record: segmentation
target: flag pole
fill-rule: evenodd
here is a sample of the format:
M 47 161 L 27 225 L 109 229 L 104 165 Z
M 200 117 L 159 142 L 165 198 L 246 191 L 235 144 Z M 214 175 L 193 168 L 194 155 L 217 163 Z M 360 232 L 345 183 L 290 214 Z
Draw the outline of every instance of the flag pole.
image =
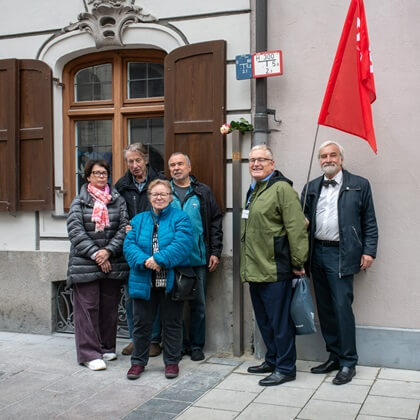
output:
M 318 123 L 315 136 L 313 144 L 312 152 L 310 161 L 309 168 L 306 181 L 305 191 L 303 203 L 302 207 L 304 211 L 305 209 L 306 201 L 307 197 L 308 187 L 313 160 L 315 149 L 317 138 L 319 129 L 319 125 Z

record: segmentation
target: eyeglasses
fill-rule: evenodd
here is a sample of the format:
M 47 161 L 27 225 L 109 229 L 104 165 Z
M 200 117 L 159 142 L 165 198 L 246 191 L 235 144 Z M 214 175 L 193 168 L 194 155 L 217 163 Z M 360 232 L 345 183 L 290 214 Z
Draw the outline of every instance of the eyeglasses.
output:
M 97 177 L 106 177 L 108 176 L 108 172 L 106 171 L 92 171 L 92 174 Z
M 250 164 L 254 164 L 255 162 L 262 163 L 263 163 L 267 161 L 272 161 L 272 159 L 260 157 L 258 158 L 249 158 L 249 162 Z
M 170 195 L 172 194 L 167 192 L 163 192 L 161 193 L 152 193 L 148 194 L 153 198 L 157 198 L 159 197 L 163 198 L 167 198 Z

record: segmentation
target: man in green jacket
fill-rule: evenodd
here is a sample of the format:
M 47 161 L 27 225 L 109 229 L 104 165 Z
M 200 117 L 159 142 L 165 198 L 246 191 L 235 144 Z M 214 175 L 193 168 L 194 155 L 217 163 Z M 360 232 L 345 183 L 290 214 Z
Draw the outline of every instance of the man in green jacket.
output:
M 305 273 L 303 266 L 307 258 L 308 250 L 308 239 L 305 219 L 298 196 L 292 186 L 292 182 L 286 178 L 278 171 L 274 169 L 274 162 L 271 149 L 265 145 L 257 145 L 252 148 L 249 155 L 249 170 L 253 180 L 247 195 L 242 216 L 241 249 L 241 277 L 243 282 L 249 282 L 251 299 L 257 323 L 267 349 L 263 364 L 247 368 L 249 373 L 271 373 L 258 383 L 263 386 L 272 386 L 295 380 L 296 372 L 295 328 L 290 316 L 290 305 L 292 297 L 292 279 Z

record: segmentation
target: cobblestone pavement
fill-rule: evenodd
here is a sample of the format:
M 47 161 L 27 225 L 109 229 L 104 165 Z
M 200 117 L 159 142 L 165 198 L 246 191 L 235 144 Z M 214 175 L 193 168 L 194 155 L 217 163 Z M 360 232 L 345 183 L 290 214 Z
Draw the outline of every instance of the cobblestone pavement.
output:
M 170 380 L 164 378 L 162 357 L 151 358 L 148 366 L 139 380 L 128 381 L 125 376 L 130 364 L 130 357 L 120 355 L 121 349 L 127 344 L 126 340 L 118 340 L 118 360 L 106 363 L 108 367 L 105 371 L 93 372 L 75 362 L 74 336 L 61 334 L 49 336 L 0 332 L 0 419 L 38 420 L 55 419 L 84 419 L 165 420 L 169 419 L 190 420 L 212 420 L 237 419 L 241 420 L 290 419 L 338 420 L 353 419 L 361 420 L 420 419 L 419 411 L 420 397 L 420 372 L 374 367 L 358 366 L 356 376 L 351 383 L 338 387 L 331 383 L 333 375 L 313 375 L 308 370 L 318 362 L 298 361 L 297 380 L 280 386 L 264 388 L 258 385 L 258 380 L 265 375 L 249 375 L 246 367 L 260 362 L 250 357 L 235 358 L 230 355 L 216 355 L 206 354 L 207 358 L 201 362 L 192 362 L 187 356 L 180 362 L 180 377 Z

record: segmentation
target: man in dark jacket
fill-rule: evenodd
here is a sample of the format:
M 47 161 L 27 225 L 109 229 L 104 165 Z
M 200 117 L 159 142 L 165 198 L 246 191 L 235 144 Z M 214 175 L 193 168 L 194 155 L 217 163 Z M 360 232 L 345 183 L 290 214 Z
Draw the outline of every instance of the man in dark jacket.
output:
M 152 167 L 148 165 L 148 154 L 147 147 L 141 143 L 132 143 L 124 149 L 124 158 L 128 168 L 127 172 L 118 181 L 115 186 L 120 195 L 125 199 L 130 220 L 139 213 L 149 209 L 150 205 L 147 194 L 148 184 L 155 179 L 165 179 L 164 175 Z M 154 325 L 150 353 L 151 357 L 159 355 L 161 351 L 160 344 L 160 324 L 158 320 Z M 133 320 L 132 303 L 126 289 L 126 306 L 127 322 L 130 338 L 132 337 Z M 125 355 L 131 355 L 134 344 L 131 342 L 121 351 Z
M 191 353 L 191 360 L 195 361 L 204 360 L 203 348 L 205 343 L 205 299 L 207 270 L 211 272 L 215 270 L 219 263 L 223 246 L 222 215 L 211 189 L 206 185 L 196 180 L 191 174 L 191 164 L 188 156 L 180 152 L 171 154 L 168 164 L 172 179 L 171 183 L 173 192 L 172 206 L 184 210 L 190 218 L 193 228 L 194 244 L 190 260 L 197 277 L 197 287 L 195 300 L 189 302 L 191 313 L 190 320 L 189 341 L 184 328 L 184 353 Z
M 309 268 L 313 278 L 321 329 L 329 356 L 328 361 L 311 369 L 312 373 L 324 373 L 339 370 L 332 382 L 338 385 L 350 382 L 356 373 L 357 355 L 355 335 L 355 321 L 352 309 L 353 295 L 353 276 L 361 270 L 368 269 L 376 256 L 378 232 L 370 184 L 366 179 L 352 174 L 343 169 L 343 149 L 337 142 L 327 141 L 320 146 L 318 158 L 324 175 L 312 181 L 302 191 L 302 203 L 306 197 L 305 214 L 309 222 L 310 238 L 310 249 Z

